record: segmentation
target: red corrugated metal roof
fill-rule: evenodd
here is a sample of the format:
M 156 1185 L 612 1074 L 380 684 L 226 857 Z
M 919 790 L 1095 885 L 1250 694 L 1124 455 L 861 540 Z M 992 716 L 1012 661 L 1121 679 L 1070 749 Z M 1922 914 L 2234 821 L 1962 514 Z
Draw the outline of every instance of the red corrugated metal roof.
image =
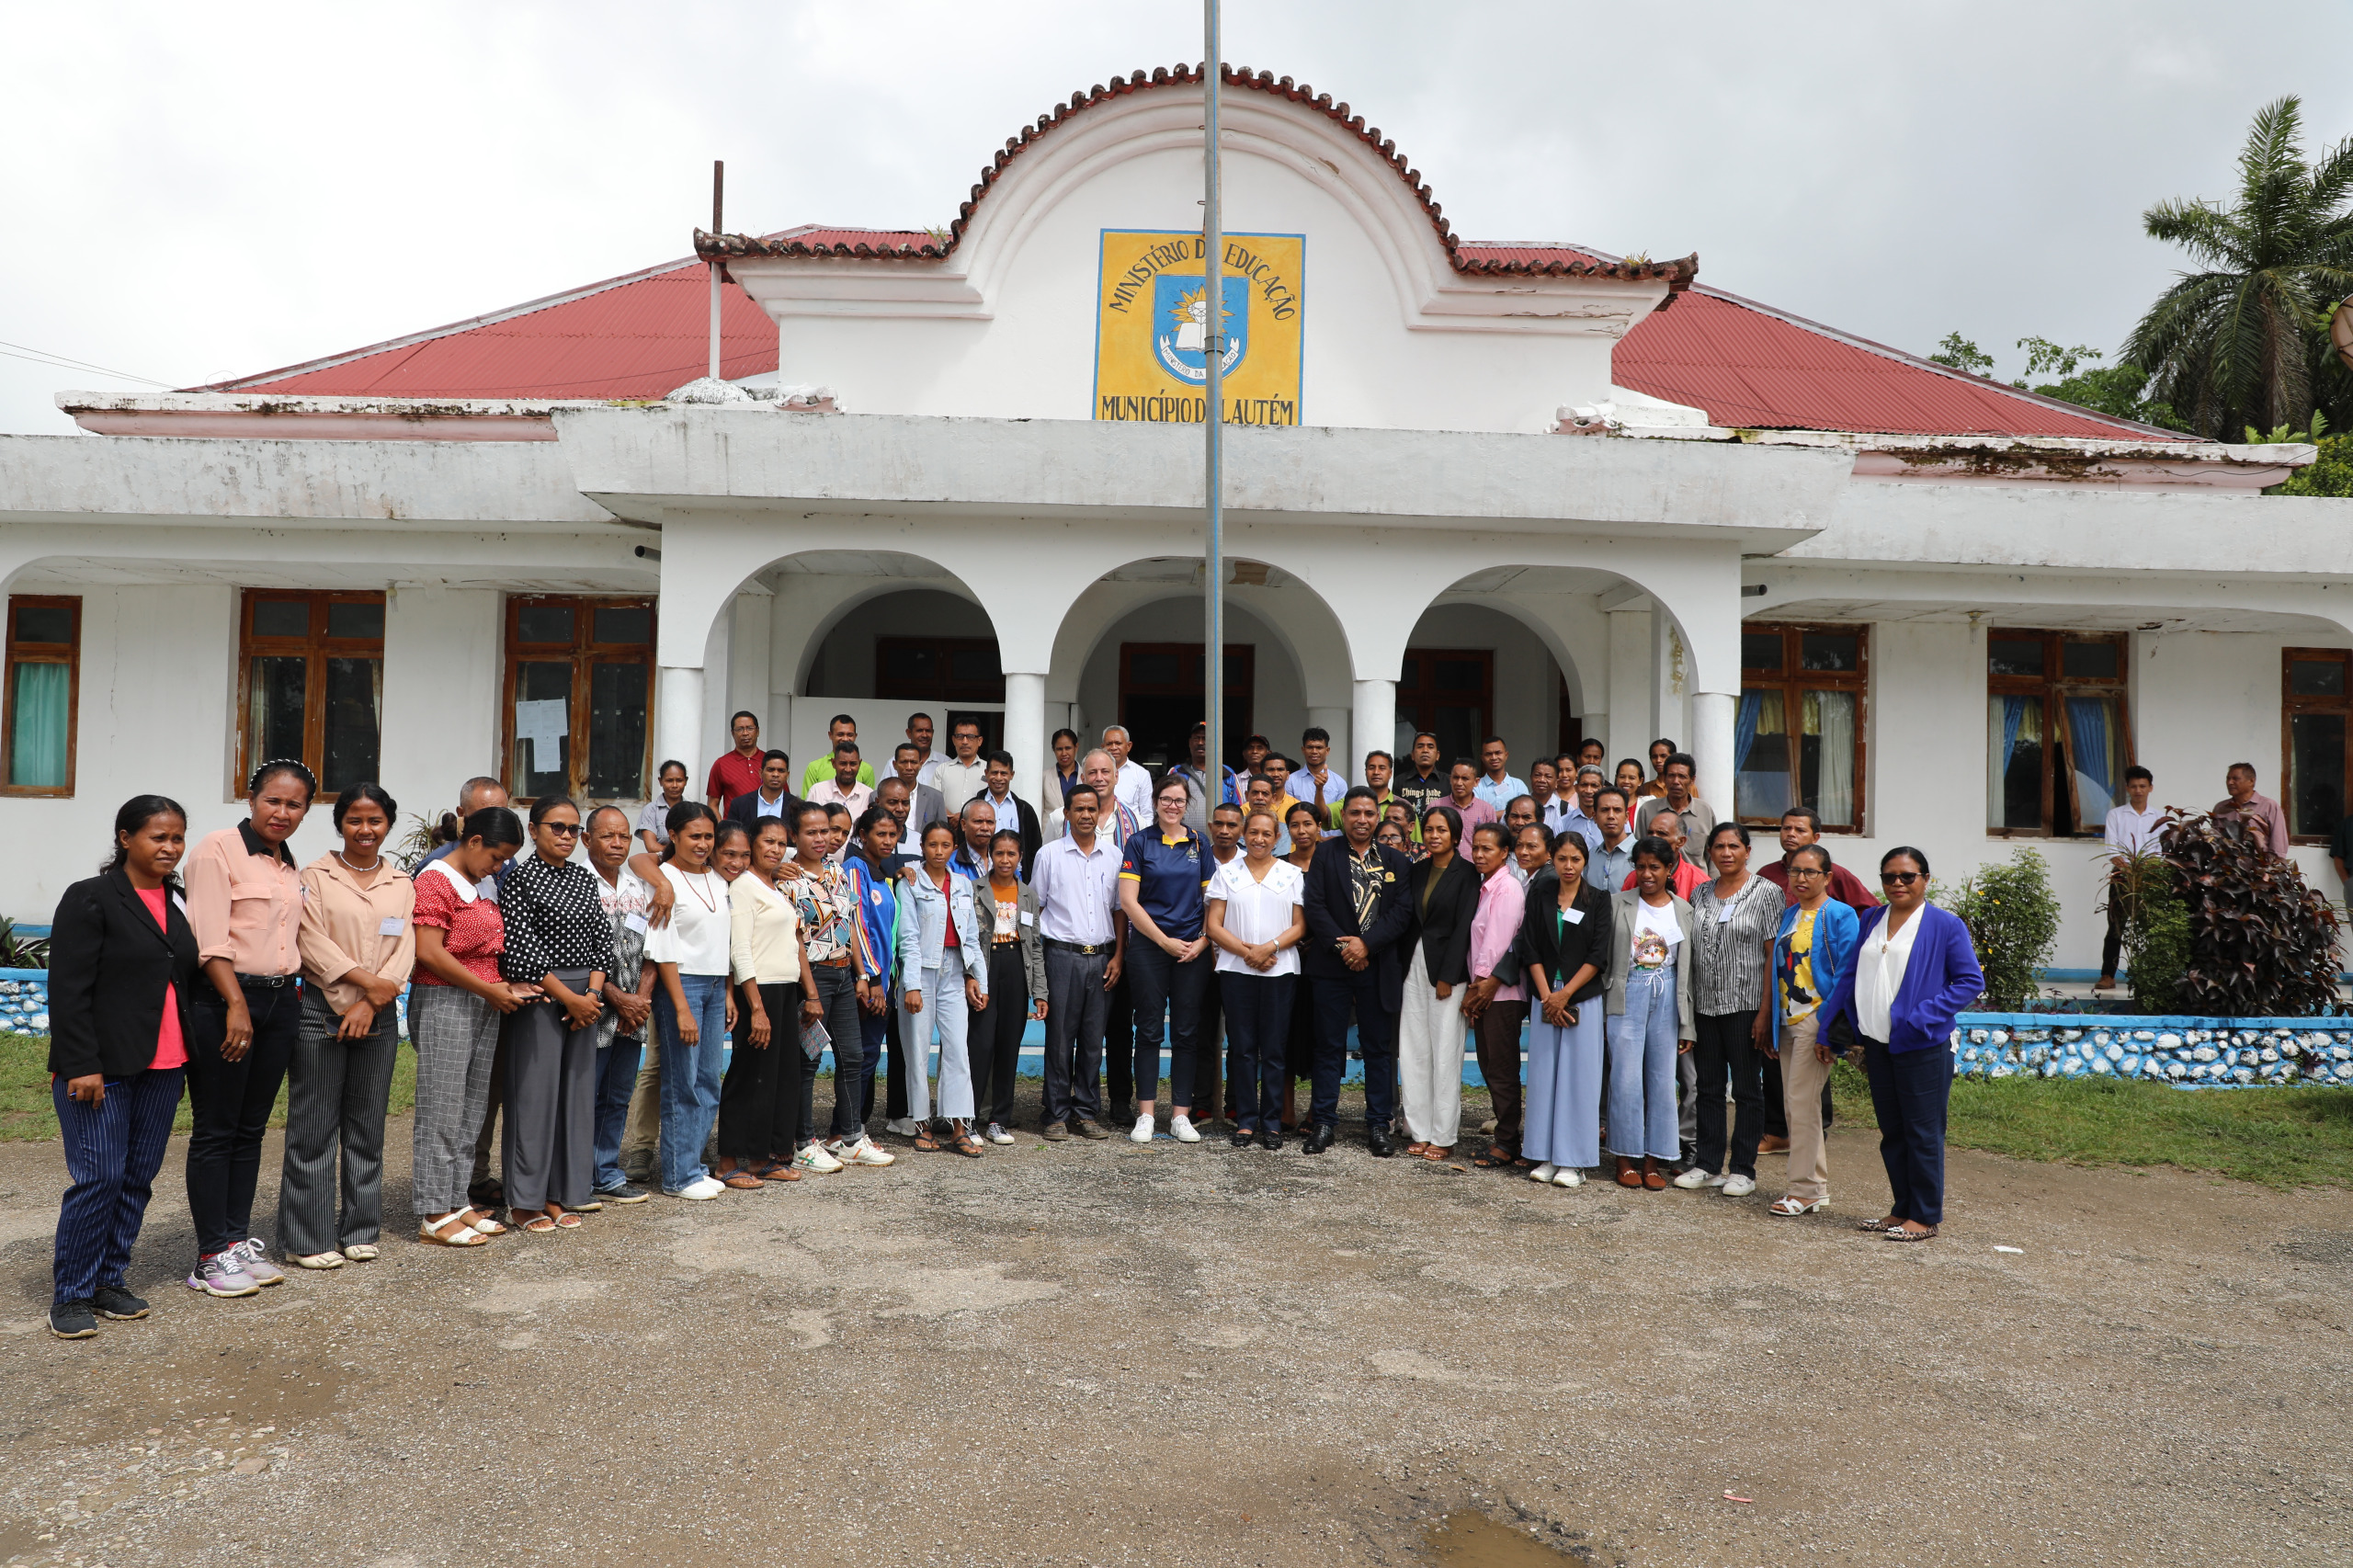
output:
M 690 258 L 348 353 L 195 390 L 285 392 L 293 395 L 494 399 L 656 399 L 706 372 L 708 367 L 709 268 Z M 731 380 L 775 370 L 779 365 L 775 323 L 739 286 L 722 284 L 722 374 Z
M 1702 285 L 1694 285 L 1666 310 L 1648 313 L 1615 348 L 1613 378 L 1621 387 L 1703 409 L 1717 426 L 1907 434 L 2188 439 L 1973 378 Z M 707 361 L 708 286 L 704 263 L 673 263 L 394 341 L 201 390 L 432 398 L 656 398 L 702 373 Z M 777 330 L 760 308 L 731 282 L 722 294 L 722 373 L 733 380 L 778 369 Z M 1551 244 L 1462 242 L 1460 254 L 1472 264 L 1608 264 L 1616 258 L 1586 247 Z M 922 231 L 877 231 L 809 225 L 770 238 L 822 244 L 895 245 L 928 238 Z

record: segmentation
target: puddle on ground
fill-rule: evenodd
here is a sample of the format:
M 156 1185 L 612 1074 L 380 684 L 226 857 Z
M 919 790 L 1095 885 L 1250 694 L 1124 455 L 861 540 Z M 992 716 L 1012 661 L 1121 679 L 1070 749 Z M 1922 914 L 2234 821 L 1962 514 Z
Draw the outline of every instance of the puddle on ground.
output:
M 1580 1555 L 1567 1552 L 1477 1512 L 1461 1512 L 1443 1517 L 1425 1528 L 1425 1541 L 1437 1560 L 1451 1568 L 1560 1568 L 1563 1564 L 1585 1561 Z

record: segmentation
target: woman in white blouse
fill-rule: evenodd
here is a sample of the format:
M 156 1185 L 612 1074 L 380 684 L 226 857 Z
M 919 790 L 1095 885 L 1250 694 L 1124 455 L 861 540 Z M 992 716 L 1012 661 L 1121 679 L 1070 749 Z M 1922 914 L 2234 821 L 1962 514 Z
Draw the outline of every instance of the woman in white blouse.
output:
M 675 895 L 670 920 L 648 933 L 644 960 L 660 965 L 654 1016 L 662 1038 L 661 1119 L 658 1167 L 661 1188 L 669 1196 L 703 1201 L 726 1190 L 700 1161 L 717 1113 L 727 1029 L 733 1008 L 728 994 L 731 960 L 732 914 L 727 881 L 710 865 L 718 824 L 707 807 L 696 806 L 671 812 L 671 837 L 659 870 Z
M 1670 888 L 1678 858 L 1671 840 L 1647 835 L 1636 843 L 1631 858 L 1636 883 L 1613 900 L 1613 948 L 1606 1007 L 1608 1041 L 1608 1140 L 1620 1186 L 1663 1191 L 1668 1183 L 1664 1166 L 1679 1156 L 1679 1113 L 1676 1096 L 1678 1054 L 1691 1051 L 1695 1039 L 1691 981 L 1692 910 Z
M 1297 948 L 1305 936 L 1302 875 L 1295 866 L 1274 857 L 1279 827 L 1271 812 L 1255 809 L 1244 822 L 1244 854 L 1216 869 L 1206 891 L 1205 933 L 1218 951 L 1216 964 L 1230 1048 L 1228 1083 L 1239 1107 L 1232 1143 L 1240 1148 L 1255 1141 L 1269 1151 L 1282 1147 L 1280 1118 L 1299 960 Z

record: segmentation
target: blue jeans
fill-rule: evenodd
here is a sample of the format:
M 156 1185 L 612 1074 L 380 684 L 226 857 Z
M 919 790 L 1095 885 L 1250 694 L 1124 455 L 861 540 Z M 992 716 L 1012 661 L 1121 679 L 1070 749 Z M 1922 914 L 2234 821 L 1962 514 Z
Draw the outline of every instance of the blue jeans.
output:
M 599 1191 L 609 1190 L 627 1184 L 620 1162 L 620 1151 L 642 1055 L 642 1041 L 617 1035 L 611 1044 L 596 1052 L 596 1107 L 593 1137 L 593 1187 Z
M 859 1034 L 863 1050 L 863 1063 L 856 1070 L 859 1088 L 857 1110 L 861 1131 L 865 1122 L 871 1118 L 874 1085 L 899 1000 L 895 976 L 889 984 L 884 1009 L 880 1014 L 867 1012 L 862 1006 L 858 1011 Z M 843 1073 L 838 1051 L 836 1054 L 836 1077 Z
M 1608 1018 L 1608 1128 L 1609 1153 L 1619 1157 L 1674 1160 L 1680 1156 L 1679 1109 L 1677 1099 L 1678 1027 L 1676 966 L 1669 964 L 1655 971 L 1636 970 L 1627 978 L 1625 1013 Z
M 700 1158 L 714 1125 L 725 1057 L 725 975 L 679 974 L 679 985 L 699 1030 L 699 1043 L 688 1047 L 679 1036 L 678 1015 L 666 984 L 657 985 L 653 1013 L 661 1039 L 661 1129 L 657 1160 L 660 1186 L 674 1194 L 710 1173 Z
M 53 1271 L 55 1302 L 90 1298 L 99 1285 L 125 1285 L 127 1266 L 151 1196 L 153 1181 L 164 1159 L 183 1086 L 183 1069 L 170 1068 L 105 1079 L 105 1098 L 96 1107 L 70 1098 L 66 1078 L 53 1077 L 51 1086 L 71 1186 L 63 1198 L 55 1238 Z

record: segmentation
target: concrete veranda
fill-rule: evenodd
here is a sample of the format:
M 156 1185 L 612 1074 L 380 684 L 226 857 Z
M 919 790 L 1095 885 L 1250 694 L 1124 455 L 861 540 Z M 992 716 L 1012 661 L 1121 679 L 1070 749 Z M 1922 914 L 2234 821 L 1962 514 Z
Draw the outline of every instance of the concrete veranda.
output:
M 1779 1161 L 1755 1199 L 1552 1188 L 1343 1147 L 1322 1159 L 1203 1146 L 1019 1142 L 972 1163 L 940 1154 L 693 1206 L 665 1199 L 588 1217 L 580 1232 L 447 1252 L 389 1231 L 383 1258 L 230 1302 L 199 1300 L 176 1283 L 190 1243 L 176 1139 L 131 1274 L 155 1313 L 71 1345 L 40 1332 L 61 1165 L 54 1144 L 0 1145 L 2 1562 L 40 1563 L 700 1564 L 720 1562 L 1319 1563 L 1423 1562 L 1427 1516 L 1472 1506 L 1629 1564 L 2353 1562 L 2353 1474 L 2340 1456 L 2353 1275 L 2353 1193 L 2294 1194 L 2177 1174 L 2089 1171 L 1956 1154 L 1944 1236 L 1900 1248 L 1851 1229 L 1886 1193 L 1868 1133 L 1833 1137 L 1834 1214 L 1768 1220 Z M 408 1122 L 392 1123 L 387 1208 L 406 1213 Z M 271 1137 L 258 1217 L 273 1210 L 278 1140 Z

